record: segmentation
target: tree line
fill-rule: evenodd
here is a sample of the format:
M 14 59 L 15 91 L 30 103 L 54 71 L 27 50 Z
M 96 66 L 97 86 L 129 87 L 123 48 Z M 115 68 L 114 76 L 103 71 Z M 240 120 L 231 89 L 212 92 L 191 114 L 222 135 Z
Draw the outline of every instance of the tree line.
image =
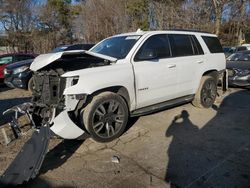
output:
M 0 45 L 6 45 L 17 51 L 41 53 L 49 52 L 53 48 L 62 44 L 83 43 L 95 43 L 106 37 L 119 33 L 135 31 L 139 28 L 143 30 L 191 29 L 209 32 L 217 34 L 224 45 L 238 45 L 244 42 L 250 42 L 250 0 L 73 0 L 49 0 L 45 1 L 37 0 L 0 0 L 0 29 L 6 34 L 0 40 Z

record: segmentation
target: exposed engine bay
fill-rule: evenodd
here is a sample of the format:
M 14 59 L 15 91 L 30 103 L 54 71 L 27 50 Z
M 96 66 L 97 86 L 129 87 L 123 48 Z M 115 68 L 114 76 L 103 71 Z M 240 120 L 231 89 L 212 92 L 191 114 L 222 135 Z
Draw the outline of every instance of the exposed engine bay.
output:
M 68 80 L 67 84 L 67 78 L 61 76 L 66 72 L 95 67 L 102 66 L 110 65 L 110 61 L 106 60 L 86 54 L 82 53 L 76 54 L 70 54 L 64 55 L 59 59 L 52 63 L 33 73 L 33 81 L 34 85 L 33 89 L 32 100 L 33 106 L 31 110 L 31 113 L 34 121 L 37 126 L 41 126 L 43 124 L 50 122 L 52 117 L 57 115 L 62 112 L 65 107 L 65 98 L 63 95 L 64 90 L 66 86 L 71 86 L 77 84 L 78 78 L 76 77 Z

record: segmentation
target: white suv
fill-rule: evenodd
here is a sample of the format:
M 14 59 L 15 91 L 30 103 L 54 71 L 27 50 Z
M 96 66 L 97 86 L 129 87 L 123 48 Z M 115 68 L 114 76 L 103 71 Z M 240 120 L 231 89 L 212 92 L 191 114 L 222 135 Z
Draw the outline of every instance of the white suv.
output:
M 108 142 L 120 136 L 126 128 L 128 117 L 137 116 L 192 101 L 194 106 L 208 108 L 212 106 L 217 94 L 217 84 L 220 74 L 224 71 L 226 62 L 220 42 L 215 35 L 201 32 L 181 31 L 139 31 L 135 32 L 117 35 L 103 40 L 88 51 L 71 51 L 40 55 L 32 63 L 31 68 L 34 72 L 33 110 L 32 115 L 35 125 L 40 126 L 46 123 L 50 123 L 52 132 L 66 139 L 76 139 L 87 133 L 98 142 Z

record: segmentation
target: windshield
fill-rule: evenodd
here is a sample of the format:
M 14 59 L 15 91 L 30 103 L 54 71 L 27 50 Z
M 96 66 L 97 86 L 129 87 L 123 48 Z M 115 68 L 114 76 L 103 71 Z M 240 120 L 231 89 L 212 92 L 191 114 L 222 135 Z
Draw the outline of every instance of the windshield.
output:
M 129 36 L 122 36 L 109 38 L 103 41 L 96 46 L 92 49 L 91 48 L 91 52 L 99 53 L 105 55 L 113 57 L 118 59 L 122 59 L 125 58 L 131 49 L 140 37 L 140 35 L 131 35 Z
M 234 54 L 233 54 L 230 56 L 228 58 L 229 61 L 250 61 L 250 53 L 236 53 Z

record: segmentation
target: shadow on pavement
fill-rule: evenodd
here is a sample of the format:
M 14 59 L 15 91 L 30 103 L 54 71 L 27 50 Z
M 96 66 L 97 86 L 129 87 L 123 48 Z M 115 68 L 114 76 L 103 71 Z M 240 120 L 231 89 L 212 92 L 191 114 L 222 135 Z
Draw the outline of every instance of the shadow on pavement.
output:
M 169 127 L 166 132 L 166 137 L 172 137 L 172 141 L 167 152 L 169 157 L 169 161 L 166 170 L 165 181 L 169 183 L 172 188 L 183 187 L 238 187 L 242 188 L 250 186 L 250 102 L 250 91 L 239 91 L 228 96 L 224 99 L 221 105 L 217 110 L 217 115 L 212 119 L 203 127 L 200 129 L 190 121 L 188 111 L 183 110 L 180 115 L 176 116 Z
M 45 158 L 44 162 L 40 171 L 40 174 L 43 174 L 50 170 L 53 170 L 59 167 L 65 163 L 75 152 L 82 144 L 85 141 L 83 140 L 64 140 L 56 146 L 51 150 L 48 152 Z
M 18 186 L 14 186 L 8 185 L 7 187 L 10 188 L 35 188 L 33 187 L 38 188 L 73 188 L 73 186 L 67 186 L 69 185 L 61 186 L 55 186 L 50 183 L 47 181 L 43 179 L 39 178 L 38 177 L 35 181 L 34 179 L 35 184 L 33 183 L 34 182 L 25 184 Z M 6 187 L 6 186 L 5 185 L 0 183 L 0 187 Z
M 25 102 L 29 102 L 31 98 L 29 97 L 24 97 L 26 98 L 22 98 L 6 99 L 0 100 L 0 126 L 7 123 L 11 121 L 11 115 L 13 114 L 9 114 L 5 116 L 3 116 L 3 112 L 9 108 L 13 107 L 13 106 L 21 104 Z

